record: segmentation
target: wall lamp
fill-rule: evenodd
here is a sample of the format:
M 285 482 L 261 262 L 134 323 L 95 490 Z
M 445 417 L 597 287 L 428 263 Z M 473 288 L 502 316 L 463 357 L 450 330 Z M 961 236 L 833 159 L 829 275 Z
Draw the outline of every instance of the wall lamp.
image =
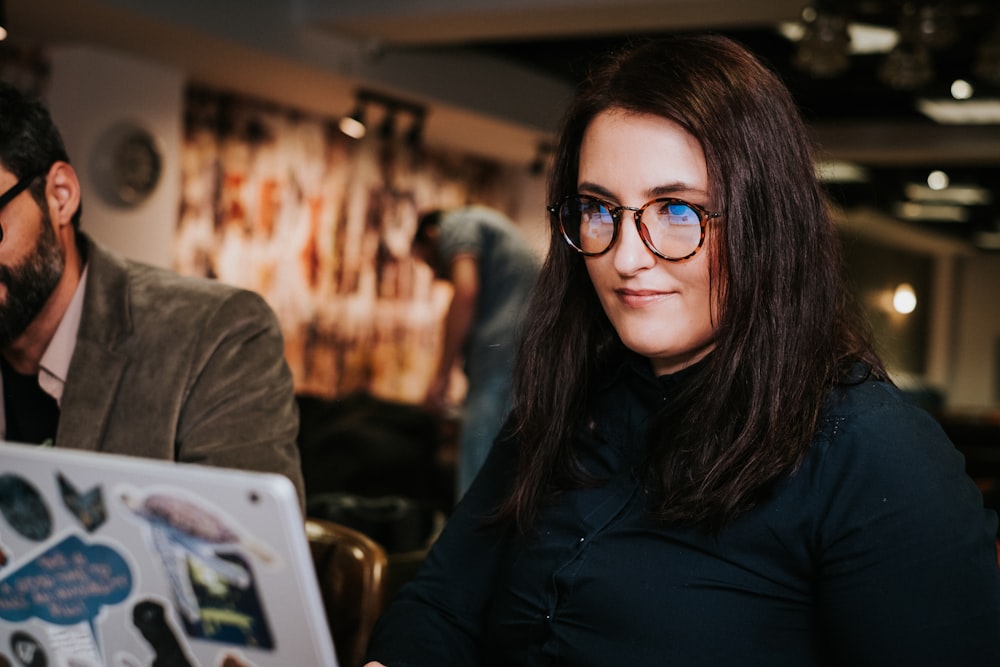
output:
M 380 107 L 384 113 L 380 125 L 375 129 L 379 138 L 386 141 L 390 140 L 396 135 L 397 123 L 399 115 L 410 115 L 412 124 L 402 138 L 408 147 L 416 147 L 422 141 L 424 120 L 426 116 L 426 109 L 421 105 L 368 89 L 359 89 L 356 94 L 356 105 L 350 114 L 341 118 L 338 125 L 341 132 L 354 139 L 362 139 L 367 132 L 366 115 L 371 107 Z
M 914 288 L 909 283 L 901 283 L 894 289 L 892 302 L 894 310 L 898 313 L 906 315 L 913 312 L 917 305 L 917 299 Z

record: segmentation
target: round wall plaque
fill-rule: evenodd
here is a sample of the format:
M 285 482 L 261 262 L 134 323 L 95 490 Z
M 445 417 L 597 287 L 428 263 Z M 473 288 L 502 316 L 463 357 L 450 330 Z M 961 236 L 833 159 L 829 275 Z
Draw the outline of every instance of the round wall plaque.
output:
M 142 202 L 154 191 L 160 180 L 162 169 L 162 152 L 154 136 L 145 127 L 129 122 L 115 125 L 100 136 L 95 147 L 93 158 L 94 178 L 101 196 L 112 205 L 131 207 Z

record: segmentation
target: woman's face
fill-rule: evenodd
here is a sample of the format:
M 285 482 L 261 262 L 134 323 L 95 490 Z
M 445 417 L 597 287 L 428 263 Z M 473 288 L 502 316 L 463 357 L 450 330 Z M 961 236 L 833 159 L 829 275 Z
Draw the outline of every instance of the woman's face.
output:
M 645 246 L 636 228 L 633 211 L 623 211 L 618 239 L 604 255 L 585 257 L 588 273 L 605 312 L 626 347 L 650 359 L 656 375 L 676 372 L 702 359 L 714 346 L 714 300 L 710 289 L 709 259 L 713 221 L 708 221 L 705 243 L 699 252 L 685 261 L 671 262 L 657 257 Z M 584 134 L 580 152 L 578 193 L 598 197 L 619 206 L 640 207 L 657 197 L 675 197 L 711 210 L 717 210 L 708 192 L 708 180 L 704 154 L 697 140 L 675 123 L 658 116 L 633 114 L 613 109 L 596 116 Z

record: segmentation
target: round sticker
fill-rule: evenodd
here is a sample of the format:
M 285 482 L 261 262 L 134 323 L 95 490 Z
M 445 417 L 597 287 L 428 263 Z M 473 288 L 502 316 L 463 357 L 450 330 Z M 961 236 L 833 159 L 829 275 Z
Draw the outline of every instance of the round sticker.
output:
M 0 478 L 0 512 L 11 528 L 24 537 L 34 541 L 44 540 L 52 533 L 52 519 L 49 509 L 37 489 L 21 476 L 13 474 L 2 474 Z

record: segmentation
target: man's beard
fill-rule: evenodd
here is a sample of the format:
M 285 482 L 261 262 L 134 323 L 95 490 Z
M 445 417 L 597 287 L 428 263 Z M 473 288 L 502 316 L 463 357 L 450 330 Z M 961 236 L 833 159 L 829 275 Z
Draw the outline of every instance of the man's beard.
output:
M 20 264 L 12 267 L 0 266 L 0 281 L 6 289 L 6 299 L 0 303 L 0 349 L 7 347 L 20 337 L 40 312 L 57 286 L 65 267 L 65 256 L 59 245 L 47 213 L 43 211 L 41 222 L 41 230 L 32 253 Z

